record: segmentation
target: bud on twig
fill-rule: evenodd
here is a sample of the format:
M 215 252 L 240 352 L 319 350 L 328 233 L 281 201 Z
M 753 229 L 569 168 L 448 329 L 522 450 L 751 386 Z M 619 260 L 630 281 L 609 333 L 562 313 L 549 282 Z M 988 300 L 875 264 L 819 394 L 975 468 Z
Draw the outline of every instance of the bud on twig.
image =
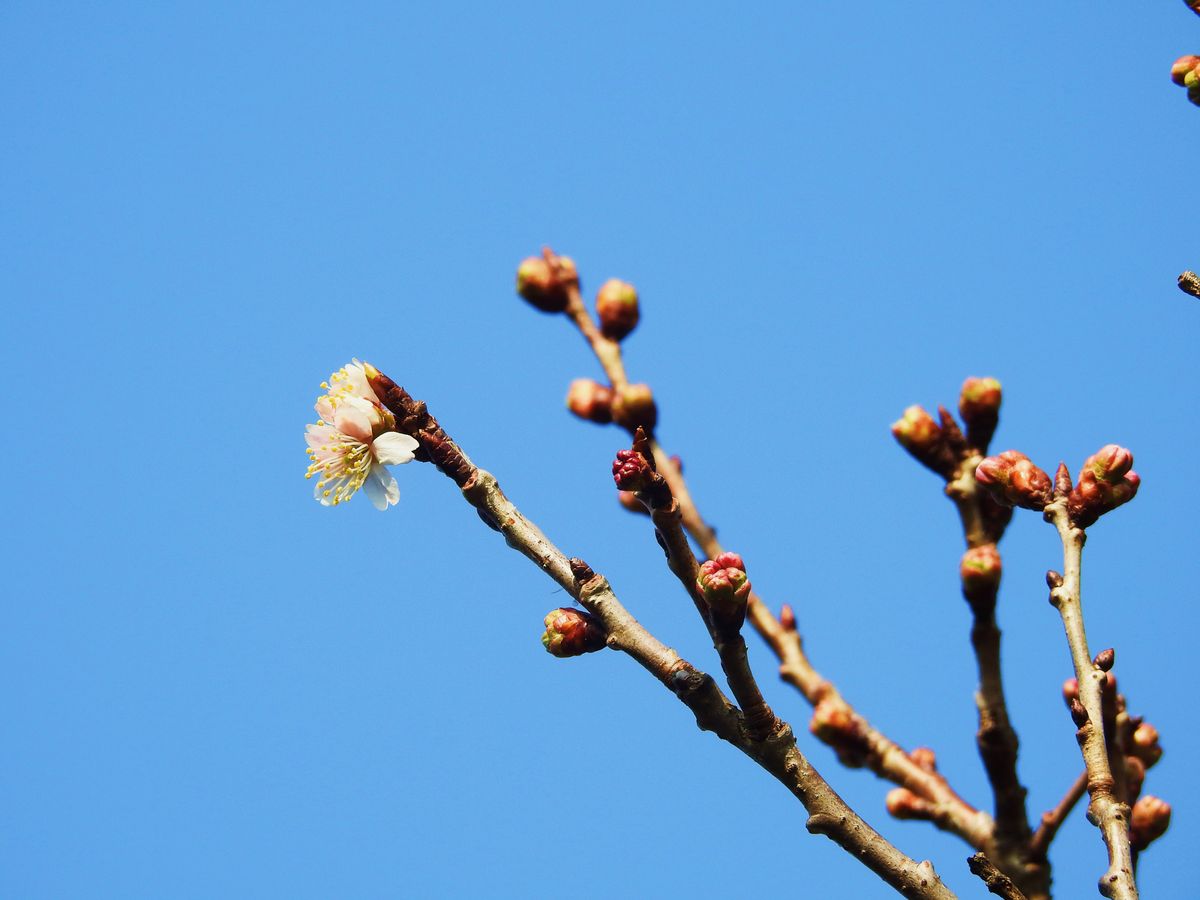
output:
M 1130 799 L 1136 799 L 1140 794 L 1146 775 L 1146 766 L 1141 760 L 1134 756 L 1124 756 L 1126 778 L 1127 794 Z
M 901 418 L 891 425 L 891 431 L 898 442 L 916 459 L 928 468 L 948 478 L 953 471 L 956 461 L 952 452 L 946 442 L 941 428 L 924 408 L 918 405 L 914 405 L 907 408 Z
M 933 806 L 928 801 L 924 800 L 907 788 L 899 787 L 889 791 L 885 799 L 886 808 L 889 814 L 898 819 L 905 820 L 927 820 L 932 818 L 933 812 Z
M 696 586 L 714 617 L 714 622 L 718 621 L 737 630 L 744 619 L 747 602 L 751 588 L 742 559 L 737 553 L 724 553 L 701 564 Z
M 636 427 L 642 427 L 648 432 L 652 432 L 657 422 L 657 409 L 651 389 L 647 384 L 629 384 L 622 387 L 617 391 L 612 405 L 612 413 L 614 421 L 632 432 Z
M 1072 699 L 1068 704 L 1071 717 L 1076 727 L 1081 729 L 1088 724 L 1089 720 L 1088 714 L 1085 708 L 1078 699 Z
M 1085 528 L 1092 524 L 1102 515 L 1129 501 L 1135 496 L 1140 485 L 1140 477 L 1132 471 L 1133 457 L 1131 451 L 1114 444 L 1109 444 L 1087 459 L 1080 474 L 1079 481 L 1068 497 L 1068 512 L 1072 520 L 1078 527 Z
M 1186 87 L 1187 85 L 1186 77 L 1200 66 L 1200 57 L 1190 54 L 1179 57 L 1172 65 L 1171 70 L 1171 79 L 1176 85 Z
M 840 762 L 850 768 L 859 768 L 866 764 L 869 752 L 861 726 L 843 701 L 826 698 L 819 701 L 814 707 L 809 726 L 810 732 L 820 740 L 834 749 Z
M 519 295 L 540 310 L 550 313 L 563 312 L 568 304 L 572 288 L 578 288 L 579 280 L 575 265 L 570 258 L 554 254 L 549 248 L 544 248 L 542 257 L 529 257 L 520 264 L 517 273 L 516 288 Z
M 959 401 L 959 413 L 967 427 L 967 438 L 971 445 L 984 454 L 996 428 L 1002 396 L 1000 381 L 990 377 L 969 377 L 964 382 L 961 389 Z
M 1140 759 L 1147 768 L 1151 767 L 1161 758 L 1163 751 L 1159 741 L 1159 734 L 1156 728 L 1149 723 L 1143 722 L 1134 731 L 1128 751 L 1132 755 Z
M 785 629 L 792 632 L 796 631 L 797 625 L 793 608 L 788 604 L 784 603 L 782 606 L 779 617 L 780 624 Z
M 616 455 L 612 468 L 614 480 L 618 488 L 623 491 L 636 492 L 643 490 L 648 486 L 655 474 L 654 469 L 649 459 L 636 450 L 619 450 Z
M 649 515 L 650 513 L 638 498 L 636 493 L 632 491 L 618 490 L 618 502 L 628 511 L 639 514 Z
M 1079 684 L 1077 679 L 1073 677 L 1064 681 L 1062 688 L 1062 695 L 1069 708 L 1072 701 L 1078 701 L 1079 697 Z
M 1130 836 L 1132 844 L 1136 849 L 1143 850 L 1165 833 L 1169 826 L 1171 817 L 1171 806 L 1166 802 L 1151 795 L 1142 796 L 1132 807 L 1130 822 Z
M 1099 652 L 1095 657 L 1093 661 L 1095 666 L 1104 672 L 1109 672 L 1112 668 L 1115 661 L 1115 651 L 1112 647 Z
M 1194 272 L 1186 269 L 1178 278 L 1178 285 L 1182 291 L 1194 297 L 1200 298 L 1200 277 Z
M 639 304 L 637 291 L 631 284 L 617 279 L 610 279 L 599 290 L 596 300 L 596 307 L 602 333 L 611 340 L 620 341 L 633 331 L 639 320 Z
M 1021 452 L 1009 449 L 998 455 L 985 458 L 976 469 L 976 481 L 987 489 L 996 500 L 1005 504 L 1041 511 L 1051 497 L 1051 482 L 1049 476 Z
M 936 772 L 936 756 L 935 751 L 927 747 L 916 747 L 908 754 L 911 760 L 920 768 L 928 772 Z
M 566 399 L 566 406 L 575 415 L 585 420 L 601 424 L 612 422 L 613 390 L 591 379 L 577 379 L 571 383 Z
M 604 649 L 606 645 L 606 633 L 600 622 L 587 612 L 571 608 L 561 608 L 550 611 L 544 618 L 545 631 L 542 637 L 542 643 L 551 655 L 562 658 L 571 657 Z
M 960 572 L 963 594 L 973 607 L 982 604 L 986 606 L 994 605 L 1002 574 L 1001 558 L 994 543 L 967 549 L 960 562 Z

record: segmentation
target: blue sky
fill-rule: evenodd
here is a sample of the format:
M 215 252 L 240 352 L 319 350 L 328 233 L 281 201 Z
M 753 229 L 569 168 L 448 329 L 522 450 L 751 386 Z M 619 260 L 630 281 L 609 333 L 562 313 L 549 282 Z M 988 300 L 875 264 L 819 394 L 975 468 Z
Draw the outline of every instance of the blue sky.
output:
M 816 897 L 893 896 L 832 844 L 804 833 L 802 809 L 754 765 L 693 726 L 686 711 L 627 660 L 608 653 L 559 662 L 540 649 L 541 616 L 568 599 L 478 522 L 449 482 L 425 465 L 400 468 L 401 505 L 380 515 L 362 498 L 332 511 L 312 502 L 301 435 L 323 378 L 355 355 L 370 360 L 416 394 L 560 546 L 604 571 L 638 618 L 701 667 L 718 668 L 646 525 L 615 504 L 608 468 L 621 434 L 572 421 L 561 406 L 570 379 L 599 374 L 581 340 L 512 296 L 515 265 L 546 242 L 577 259 L 587 289 L 618 275 L 641 289 L 644 323 L 626 344 L 630 374 L 655 386 L 664 444 L 683 456 L 696 497 L 767 599 L 794 604 L 813 659 L 872 720 L 906 746 L 933 745 L 949 778 L 972 801 L 989 802 L 976 753 L 968 613 L 955 584 L 961 538 L 938 483 L 894 446 L 886 428 L 909 403 L 952 403 L 965 375 L 996 375 L 1007 393 L 996 448 L 1018 447 L 1047 468 L 1116 441 L 1135 450 L 1142 494 L 1094 528 L 1085 556 L 1084 597 L 1093 648 L 1117 647 L 1117 673 L 1132 707 L 1159 726 L 1167 753 L 1146 787 L 1176 805 L 1172 831 L 1143 858 L 1144 894 L 1179 897 L 1199 828 L 1186 748 L 1200 738 L 1186 672 L 1196 621 L 1195 346 L 1200 307 L 1175 289 L 1175 275 L 1200 263 L 1190 219 L 1199 112 L 1167 78 L 1172 59 L 1198 49 L 1200 22 L 1182 5 L 1063 2 L 991 4 L 565 5 L 40 4 L 8 3 L 0 13 L 3 348 L 22 421 L 10 445 L 0 691 L 0 894 L 17 897 L 749 895 L 788 888 Z M 1023 514 L 1006 535 L 1001 608 L 1008 682 L 1033 814 L 1053 805 L 1081 765 L 1059 690 L 1070 660 L 1041 576 L 1061 558 L 1052 529 Z M 913 857 L 929 857 L 963 896 L 982 896 L 963 865 L 966 847 L 923 824 L 888 821 L 874 776 L 844 770 L 807 735 L 801 746 L 850 802 Z M 1060 896 L 1088 897 L 1104 863 L 1098 834 L 1076 815 L 1052 852 Z M 773 677 L 770 654 L 754 639 L 750 654 L 779 713 L 803 730 L 809 710 Z

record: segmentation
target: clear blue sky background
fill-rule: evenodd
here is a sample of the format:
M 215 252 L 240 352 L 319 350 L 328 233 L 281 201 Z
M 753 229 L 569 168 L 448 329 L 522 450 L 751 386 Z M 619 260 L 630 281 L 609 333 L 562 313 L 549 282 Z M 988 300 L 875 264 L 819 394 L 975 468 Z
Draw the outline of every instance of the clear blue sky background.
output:
M 806 835 L 799 804 L 739 754 L 695 729 L 684 707 L 615 653 L 559 662 L 540 648 L 541 616 L 568 598 L 486 529 L 430 466 L 401 467 L 402 504 L 381 515 L 363 497 L 332 511 L 312 502 L 301 435 L 322 379 L 356 355 L 405 383 L 562 547 L 602 570 L 649 628 L 702 666 L 717 666 L 644 521 L 618 508 L 607 469 L 621 434 L 575 422 L 561 408 L 567 382 L 599 371 L 566 323 L 531 311 L 511 291 L 516 262 L 547 242 L 578 259 L 587 289 L 620 275 L 641 288 L 645 323 L 626 345 L 631 374 L 657 389 L 664 443 L 683 456 L 699 502 L 772 603 L 793 602 L 815 661 L 871 719 L 907 746 L 930 744 L 964 795 L 989 802 L 975 747 L 967 609 L 957 592 L 958 524 L 936 481 L 895 447 L 886 427 L 908 403 L 952 403 L 966 374 L 1000 377 L 1007 397 L 997 444 L 1074 467 L 1108 440 L 1134 448 L 1143 494 L 1095 528 L 1085 557 L 1085 601 L 1094 649 L 1116 645 L 1118 675 L 1134 709 L 1160 726 L 1167 753 L 1147 787 L 1176 805 L 1173 831 L 1143 859 L 1145 896 L 1182 897 L 1200 829 L 1188 750 L 1200 737 L 1188 667 L 1195 651 L 1196 350 L 1200 305 L 1175 289 L 1177 272 L 1200 265 L 1194 171 L 1200 113 L 1167 78 L 1174 57 L 1200 48 L 1200 22 L 1178 3 L 1034 3 L 604 4 L 414 5 L 6 3 L 0 13 L 0 290 L 10 411 L 0 662 L 0 896 L 30 898 L 754 895 L 871 898 L 893 895 L 827 840 Z M 1058 691 L 1070 663 L 1041 575 L 1060 560 L 1055 534 L 1034 515 L 1020 515 L 1006 538 L 1001 611 L 1008 679 L 1034 815 L 1053 804 L 1082 765 Z M 806 733 L 801 744 L 845 797 L 912 856 L 929 857 L 962 896 L 985 896 L 965 870 L 966 847 L 923 824 L 888 821 L 879 780 L 844 770 Z M 1105 854 L 1097 834 L 1077 813 L 1052 852 L 1061 897 L 1090 897 Z M 778 710 L 803 732 L 809 710 L 773 677 L 770 656 L 755 638 L 751 655 Z

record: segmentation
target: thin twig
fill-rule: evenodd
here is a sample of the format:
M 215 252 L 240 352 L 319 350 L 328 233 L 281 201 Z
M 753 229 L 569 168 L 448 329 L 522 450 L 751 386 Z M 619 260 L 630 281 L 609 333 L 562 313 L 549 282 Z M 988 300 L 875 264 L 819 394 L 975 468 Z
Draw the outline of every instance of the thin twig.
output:
M 1087 772 L 1089 794 L 1088 819 L 1100 829 L 1108 852 L 1109 866 L 1100 881 L 1100 892 L 1113 900 L 1136 900 L 1138 893 L 1135 881 L 1129 833 L 1130 807 L 1114 794 L 1115 783 L 1110 766 L 1104 735 L 1101 688 L 1107 674 L 1093 663 L 1089 652 L 1081 606 L 1080 580 L 1082 549 L 1087 535 L 1069 519 L 1066 496 L 1060 496 L 1045 507 L 1045 519 L 1056 526 L 1063 545 L 1064 565 L 1062 576 L 1051 590 L 1050 599 L 1061 615 L 1079 688 L 1079 700 L 1086 712 L 1086 717 L 1077 734 Z
M 990 892 L 1006 900 L 1026 900 L 1026 896 L 1007 875 L 1000 871 L 992 861 L 983 853 L 977 853 L 968 858 L 968 865 L 972 873 L 981 879 Z
M 1037 857 L 1046 857 L 1049 847 L 1061 826 L 1087 790 L 1088 775 L 1086 771 L 1079 775 L 1056 806 L 1042 815 L 1040 825 L 1030 841 L 1031 852 Z

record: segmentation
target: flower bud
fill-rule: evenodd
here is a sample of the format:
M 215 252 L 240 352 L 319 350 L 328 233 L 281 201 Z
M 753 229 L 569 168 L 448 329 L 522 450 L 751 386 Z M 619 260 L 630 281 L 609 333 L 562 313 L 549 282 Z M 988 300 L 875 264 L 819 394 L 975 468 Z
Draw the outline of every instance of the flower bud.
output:
M 657 410 L 652 391 L 647 384 L 630 384 L 624 386 L 616 392 L 612 407 L 613 419 L 620 425 L 631 431 L 640 426 L 648 432 L 652 431 L 657 421 Z
M 931 748 L 925 747 L 916 747 L 908 754 L 910 758 L 917 766 L 926 771 L 931 772 L 936 772 L 936 754 Z
M 1143 722 L 1134 730 L 1128 752 L 1141 760 L 1147 768 L 1151 767 L 1161 758 L 1163 751 L 1159 743 L 1159 734 L 1156 728 L 1149 723 Z
M 785 604 L 782 605 L 779 617 L 780 624 L 785 630 L 793 632 L 798 628 L 794 611 L 790 604 Z
M 751 588 L 742 559 L 737 553 L 722 553 L 714 559 L 706 561 L 700 567 L 696 585 L 711 610 L 727 614 L 739 612 L 744 613 Z
M 613 390 L 591 379 L 577 379 L 571 383 L 566 399 L 567 408 L 575 415 L 585 420 L 602 424 L 612 422 Z
M 1140 477 L 1132 471 L 1133 457 L 1131 451 L 1114 444 L 1106 446 L 1085 461 L 1078 483 L 1068 496 L 1068 512 L 1072 520 L 1078 527 L 1085 528 L 1092 524 L 1102 515 L 1129 501 L 1135 496 L 1140 485 Z
M 1171 816 L 1171 807 L 1169 803 L 1151 795 L 1147 795 L 1138 799 L 1132 808 L 1130 820 L 1130 836 L 1132 845 L 1139 850 L 1144 849 L 1155 840 L 1163 835 L 1169 827 Z
M 1071 702 L 1079 700 L 1079 684 L 1077 679 L 1073 677 L 1065 680 L 1062 686 L 1062 693 L 1064 700 L 1069 706 Z
M 602 334 L 614 341 L 620 341 L 633 331 L 639 320 L 639 304 L 637 291 L 631 284 L 617 279 L 610 279 L 599 290 L 596 300 L 596 307 Z
M 990 600 L 994 603 L 1001 579 L 1002 569 L 1001 558 L 995 545 L 991 543 L 968 549 L 964 554 L 960 563 L 960 575 L 964 595 L 972 605 Z
M 571 608 L 561 608 L 550 611 L 544 618 L 545 631 L 542 637 L 542 643 L 551 655 L 562 658 L 571 657 L 601 650 L 606 646 L 606 632 L 598 620 L 587 612 Z
M 1097 653 L 1093 660 L 1093 664 L 1102 671 L 1108 673 L 1112 668 L 1115 662 L 1115 648 L 1108 648 Z
M 1171 79 L 1177 85 L 1182 86 L 1186 86 L 1185 77 L 1199 66 L 1200 68 L 1200 57 L 1193 55 L 1184 55 L 1179 58 L 1172 64 L 1171 71 Z
M 961 389 L 959 401 L 959 413 L 967 427 L 967 437 L 970 444 L 984 453 L 997 425 L 1002 396 L 1000 381 L 990 377 L 969 377 L 964 382 Z
M 929 802 L 922 799 L 910 790 L 902 787 L 897 787 L 888 792 L 885 799 L 886 808 L 889 814 L 898 819 L 907 820 L 932 818 L 933 807 Z
M 996 500 L 1014 506 L 1037 510 L 1043 509 L 1051 496 L 1051 482 L 1049 476 L 1022 453 L 1010 449 L 998 455 L 985 458 L 976 469 L 976 481 L 987 489 Z
M 1077 728 L 1081 729 L 1088 724 L 1090 720 L 1086 709 L 1079 700 L 1071 700 L 1068 705 L 1070 714 L 1073 721 Z
M 891 425 L 892 434 L 906 451 L 925 466 L 946 477 L 953 471 L 955 464 L 953 455 L 946 442 L 942 429 L 927 411 L 919 405 L 914 405 L 907 408 L 900 419 Z
M 612 470 L 615 483 L 620 490 L 636 493 L 648 486 L 654 475 L 654 470 L 649 460 L 636 450 L 619 450 L 613 462 Z
M 517 294 L 540 310 L 551 313 L 563 312 L 569 303 L 571 288 L 578 288 L 579 280 L 575 265 L 570 258 L 556 255 L 547 248 L 541 257 L 529 257 L 522 262 L 518 269 L 516 283 Z
M 869 753 L 862 727 L 847 707 L 844 701 L 826 698 L 819 701 L 814 707 L 809 729 L 812 734 L 835 750 L 840 762 L 848 767 L 855 768 L 862 767 L 866 763 Z

